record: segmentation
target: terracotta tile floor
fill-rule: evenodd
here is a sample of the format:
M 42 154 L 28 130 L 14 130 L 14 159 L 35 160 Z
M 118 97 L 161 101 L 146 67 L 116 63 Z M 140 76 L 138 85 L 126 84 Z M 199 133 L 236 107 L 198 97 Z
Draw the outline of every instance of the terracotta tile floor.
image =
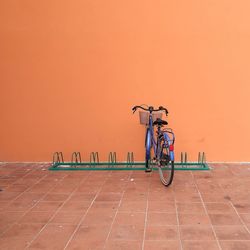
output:
M 212 171 L 176 171 L 173 184 L 167 189 L 160 182 L 157 172 L 147 174 L 142 171 L 64 171 L 47 171 L 48 164 L 7 164 L 1 163 L 0 168 L 0 229 L 0 248 L 5 250 L 30 249 L 98 249 L 128 250 L 145 249 L 195 250 L 200 249 L 213 250 L 217 249 L 234 250 L 245 250 L 250 249 L 250 165 L 230 164 L 210 164 Z

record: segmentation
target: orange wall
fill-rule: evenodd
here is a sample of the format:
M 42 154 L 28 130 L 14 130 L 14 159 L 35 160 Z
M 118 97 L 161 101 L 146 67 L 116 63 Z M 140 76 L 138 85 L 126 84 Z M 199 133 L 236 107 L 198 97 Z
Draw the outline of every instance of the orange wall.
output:
M 47 0 L 40 1 L 26 0 L 2 0 L 0 4 L 0 82 L 1 86 L 0 101 L 0 161 L 50 161 L 54 151 L 63 151 L 68 160 L 72 151 L 81 151 L 86 161 L 91 151 L 99 151 L 101 158 L 105 160 L 109 151 L 117 151 L 119 160 L 126 160 L 126 151 L 134 151 L 137 160 L 143 159 L 144 128 L 138 123 L 138 115 L 132 115 L 131 107 L 136 104 L 164 105 L 169 109 L 169 123 L 176 133 L 176 146 L 177 156 L 182 151 L 187 151 L 191 160 L 195 161 L 198 151 L 205 151 L 209 161 L 250 161 L 250 134 L 249 130 L 250 84 L 250 27 L 250 0 L 205 1 L 187 0 L 172 1 L 168 0 L 155 1 L 141 0 L 134 1 L 100 0 L 75 0 L 71 1 Z

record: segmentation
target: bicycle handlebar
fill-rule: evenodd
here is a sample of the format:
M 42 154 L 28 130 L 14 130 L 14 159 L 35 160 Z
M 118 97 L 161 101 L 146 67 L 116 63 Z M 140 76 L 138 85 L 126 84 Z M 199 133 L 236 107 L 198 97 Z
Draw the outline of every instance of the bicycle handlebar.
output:
M 147 107 L 149 108 L 145 108 L 141 106 L 134 106 L 132 109 L 133 113 L 135 113 L 138 108 L 143 109 L 141 110 L 149 111 L 151 113 L 154 111 L 165 111 L 166 117 L 168 114 L 168 110 L 165 108 L 161 106 L 160 105 L 158 109 L 154 109 L 154 107 L 152 106 Z

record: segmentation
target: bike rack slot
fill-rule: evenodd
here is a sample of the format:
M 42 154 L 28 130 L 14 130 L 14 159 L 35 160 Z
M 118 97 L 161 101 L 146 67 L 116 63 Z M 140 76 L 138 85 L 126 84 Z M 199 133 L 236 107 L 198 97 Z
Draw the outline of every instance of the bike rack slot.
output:
M 99 164 L 99 153 L 97 152 L 91 152 L 90 157 L 90 161 L 91 165 L 96 166 L 94 165 Z
M 206 156 L 204 152 L 202 154 L 202 163 L 206 162 Z
M 74 163 L 81 163 L 82 161 L 81 160 L 81 156 L 80 152 L 74 152 L 72 153 L 71 162 Z
M 206 157 L 204 152 L 200 153 L 202 152 L 199 152 L 198 157 L 198 163 L 202 163 L 206 162 Z
M 55 152 L 53 155 L 53 164 L 57 164 L 64 163 L 63 153 L 61 152 Z
M 133 152 L 128 152 L 127 157 L 127 166 L 128 166 L 134 163 L 134 156 Z
M 187 158 L 188 160 L 187 156 L 187 152 L 183 152 L 185 153 L 181 152 L 181 162 L 183 167 L 188 167 L 185 165 L 187 162 Z
M 116 165 L 117 161 L 116 152 L 110 152 L 108 158 L 108 166 Z
M 201 163 L 201 153 L 199 151 L 198 156 L 198 163 Z

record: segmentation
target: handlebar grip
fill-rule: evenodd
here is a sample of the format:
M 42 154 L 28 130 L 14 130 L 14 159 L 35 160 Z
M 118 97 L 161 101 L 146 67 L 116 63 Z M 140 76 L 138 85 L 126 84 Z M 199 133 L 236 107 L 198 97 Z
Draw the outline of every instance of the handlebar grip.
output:
M 159 110 L 165 110 L 166 117 L 168 114 L 168 110 L 162 106 L 161 107 L 160 105 Z
M 137 106 L 134 106 L 132 109 L 132 110 L 134 114 L 137 108 Z

